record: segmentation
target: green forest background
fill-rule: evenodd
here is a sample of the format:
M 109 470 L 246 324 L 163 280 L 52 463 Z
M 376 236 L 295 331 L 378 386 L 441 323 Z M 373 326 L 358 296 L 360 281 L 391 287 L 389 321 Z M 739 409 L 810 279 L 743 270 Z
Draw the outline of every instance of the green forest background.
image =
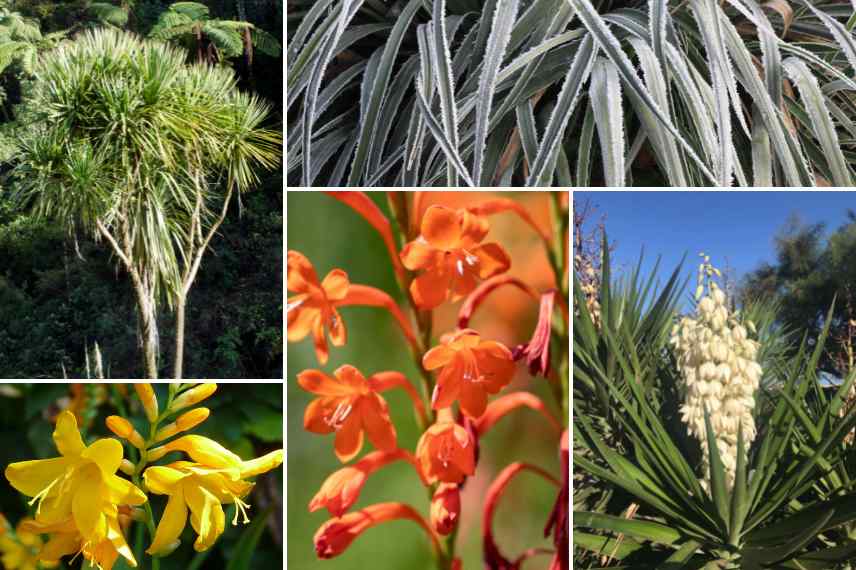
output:
M 56 417 L 62 409 L 70 409 L 82 418 L 79 424 L 84 441 L 88 444 L 101 437 L 116 437 L 104 426 L 107 415 L 120 413 L 120 401 L 139 431 L 146 425 L 144 412 L 131 384 L 63 384 L 41 383 L 37 384 L 0 384 L 0 465 L 5 466 L 12 462 L 55 457 L 59 454 L 51 437 Z M 208 436 L 247 460 L 282 447 L 283 421 L 282 385 L 277 383 L 263 384 L 219 384 L 216 393 L 201 404 L 211 410 L 210 418 L 188 433 Z M 256 486 L 246 500 L 252 505 L 248 515 L 253 523 L 268 506 L 272 511 L 247 568 L 279 568 L 282 560 L 282 500 L 283 466 L 258 477 Z M 233 555 L 240 540 L 252 525 L 226 525 L 225 531 L 212 548 L 198 555 L 193 548 L 195 533 L 188 522 L 181 539 L 181 545 L 174 553 L 161 559 L 160 570 L 235 570 L 239 567 Z M 0 511 L 13 527 L 25 516 L 32 515 L 34 507 L 27 507 L 28 498 L 14 490 L 5 479 L 0 476 Z M 139 570 L 150 570 L 150 558 L 141 555 L 149 539 L 141 524 L 130 528 L 127 539 L 137 556 Z M 152 502 L 156 520 L 160 520 L 161 512 L 167 502 L 162 497 L 153 495 Z M 69 557 L 59 568 L 90 568 L 79 556 L 72 564 Z M 167 396 L 167 384 L 153 384 L 159 401 L 164 402 Z M 112 570 L 131 570 L 121 556 Z M 224 505 L 229 522 L 233 516 L 232 505 Z M 179 459 L 170 455 L 159 464 Z M 124 441 L 126 458 L 129 452 L 129 444 Z
M 133 294 L 126 278 L 118 272 L 107 248 L 83 235 L 71 236 L 62 228 L 36 221 L 15 211 L 9 197 L 7 175 L 13 165 L 8 159 L 9 142 L 15 127 L 15 108 L 27 83 L 19 62 L 14 62 L 0 74 L 0 238 L 0 378 L 85 377 L 87 353 L 96 343 L 100 346 L 106 378 L 135 378 L 141 373 Z M 197 282 L 189 296 L 185 356 L 185 377 L 228 378 L 282 378 L 282 171 L 262 174 L 262 184 L 241 197 L 241 205 L 235 203 L 205 259 Z M 0 11 L 11 10 L 37 20 L 43 35 L 63 30 L 74 32 L 105 24 L 95 16 L 89 0 L 25 0 L 0 2 Z M 241 89 L 254 90 L 274 105 L 271 128 L 282 128 L 282 59 L 255 52 L 251 70 L 240 57 L 229 61 L 239 75 Z M 240 6 L 246 20 L 275 36 L 282 44 L 282 0 L 214 0 L 204 2 L 210 9 L 212 18 L 237 19 Z M 145 35 L 170 2 L 141 0 L 120 3 L 132 11 L 125 27 Z M 173 327 L 169 312 L 159 315 L 161 361 L 165 367 L 172 359 Z
M 310 339 L 288 345 L 287 396 L 289 404 L 287 458 L 289 473 L 287 484 L 288 540 L 287 567 L 291 570 L 350 570 L 361 568 L 424 570 L 436 568 L 425 533 L 411 521 L 391 521 L 362 533 L 342 555 L 327 561 L 316 558 L 312 539 L 318 527 L 330 517 L 326 510 L 309 513 L 307 505 L 328 475 L 342 466 L 334 454 L 332 438 L 306 432 L 303 428 L 304 410 L 314 396 L 299 388 L 295 376 L 306 368 L 319 368 L 329 374 L 343 364 L 351 364 L 367 374 L 384 370 L 398 370 L 413 380 L 419 376 L 406 345 L 391 317 L 384 310 L 362 307 L 346 307 L 341 313 L 348 332 L 347 346 L 330 348 L 330 361 L 320 368 Z M 403 303 L 382 239 L 365 221 L 346 206 L 320 192 L 288 192 L 286 208 L 287 248 L 306 254 L 321 279 L 333 268 L 344 268 L 352 282 L 384 289 L 399 303 Z M 501 420 L 480 443 L 480 458 L 475 477 L 469 480 L 462 494 L 462 520 L 456 548 L 465 568 L 482 568 L 482 500 L 487 487 L 502 468 L 514 461 L 530 462 L 558 475 L 559 461 L 555 435 L 540 416 L 528 411 L 519 411 Z M 494 520 L 494 536 L 503 554 L 513 558 L 529 547 L 553 548 L 551 542 L 543 538 L 543 530 L 556 497 L 556 488 L 537 477 L 525 474 L 513 481 L 500 501 Z M 379 502 L 398 501 L 409 503 L 427 518 L 429 503 L 425 490 L 411 466 L 398 461 L 373 474 L 366 483 L 355 509 Z M 384 393 L 398 434 L 400 447 L 414 451 L 419 435 L 411 402 L 400 389 Z M 546 382 L 520 374 L 511 389 L 532 391 L 555 410 Z M 497 339 L 510 344 L 527 341 L 537 319 L 537 306 L 533 305 L 523 321 L 514 324 L 516 338 Z M 517 234 L 498 233 L 495 224 L 486 241 L 496 240 L 507 246 L 522 238 Z M 369 193 L 386 215 L 391 218 L 383 191 Z M 548 564 L 546 556 L 529 563 L 533 567 Z M 512 256 L 512 273 L 516 274 L 515 263 L 522 265 L 525 260 Z M 486 313 L 473 321 L 478 329 L 482 318 L 493 318 Z M 360 456 L 374 448 L 367 441 Z M 503 193 L 504 197 L 515 198 L 514 193 Z

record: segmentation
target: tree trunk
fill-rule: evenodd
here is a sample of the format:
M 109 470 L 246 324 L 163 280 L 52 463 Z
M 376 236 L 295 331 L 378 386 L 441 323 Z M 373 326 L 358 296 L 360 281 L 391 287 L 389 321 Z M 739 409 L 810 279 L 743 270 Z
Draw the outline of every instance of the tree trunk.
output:
M 178 380 L 183 379 L 183 361 L 185 330 L 185 314 L 187 298 L 184 294 L 176 296 L 175 345 L 175 355 L 173 379 Z
M 140 320 L 140 325 L 141 341 L 144 357 L 145 375 L 147 379 L 158 379 L 157 355 L 158 339 L 156 318 L 154 310 L 154 304 L 151 299 L 149 294 L 141 284 L 135 284 L 135 291 L 137 295 L 137 303 Z

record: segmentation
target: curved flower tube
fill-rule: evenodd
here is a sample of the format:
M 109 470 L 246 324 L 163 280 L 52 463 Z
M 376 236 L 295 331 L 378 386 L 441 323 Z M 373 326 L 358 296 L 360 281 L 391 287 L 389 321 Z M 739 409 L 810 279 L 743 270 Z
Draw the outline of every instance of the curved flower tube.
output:
M 534 299 L 538 298 L 537 293 L 528 285 L 518 278 L 503 274 L 492 277 L 484 281 L 474 290 L 469 295 L 461 306 L 458 313 L 458 329 L 466 329 L 469 325 L 469 321 L 482 302 L 495 290 L 505 285 L 512 285 L 524 292 Z
M 367 306 L 385 308 L 394 318 L 402 331 L 407 341 L 415 350 L 420 351 L 419 345 L 410 325 L 393 299 L 385 292 L 376 288 L 364 285 L 355 284 L 351 284 L 344 298 L 334 303 L 335 307 L 358 306 Z
M 441 553 L 441 546 L 438 538 L 432 528 L 418 512 L 407 504 L 395 502 L 389 502 L 372 505 L 358 511 L 348 513 L 341 517 L 328 520 L 319 528 L 314 537 L 315 550 L 318 557 L 324 559 L 334 558 L 344 552 L 357 537 L 370 528 L 384 522 L 399 519 L 408 519 L 417 523 L 428 535 L 436 552 Z
M 398 460 L 406 460 L 419 470 L 414 457 L 406 450 L 398 449 L 392 452 L 376 451 L 370 452 L 353 465 L 344 467 L 329 475 L 309 504 L 309 511 L 314 512 L 323 508 L 327 509 L 331 516 L 340 517 L 356 503 L 363 487 L 369 476 L 383 467 Z
M 492 531 L 492 522 L 498 502 L 511 480 L 522 471 L 529 470 L 539 475 L 558 486 L 559 482 L 551 475 L 539 467 L 521 462 L 515 462 L 504 468 L 489 486 L 485 498 L 483 517 L 483 544 L 485 567 L 490 570 L 518 570 L 525 556 L 515 562 L 511 562 L 502 555 L 494 539 Z
M 487 216 L 510 211 L 515 214 L 535 231 L 543 241 L 547 242 L 550 238 L 549 233 L 541 228 L 522 205 L 508 198 L 497 198 L 482 203 L 478 205 L 467 207 L 467 210 L 476 215 L 483 216 Z
M 475 422 L 478 435 L 482 437 L 501 419 L 507 414 L 520 407 L 527 407 L 540 413 L 558 433 L 562 432 L 563 428 L 561 423 L 549 410 L 542 400 L 530 392 L 514 392 L 500 397 L 489 403 L 483 415 Z
M 394 371 L 377 372 L 370 376 L 367 380 L 375 392 L 382 392 L 399 387 L 403 389 L 409 396 L 418 415 L 423 424 L 427 424 L 428 420 L 422 399 L 411 382 L 402 373 Z

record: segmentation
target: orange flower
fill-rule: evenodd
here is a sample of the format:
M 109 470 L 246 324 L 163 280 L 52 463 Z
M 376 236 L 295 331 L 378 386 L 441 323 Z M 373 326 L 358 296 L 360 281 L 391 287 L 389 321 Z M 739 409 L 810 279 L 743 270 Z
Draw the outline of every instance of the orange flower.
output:
M 427 429 L 421 437 L 417 445 L 416 454 L 423 477 L 430 485 L 439 481 L 449 483 L 460 483 L 468 476 L 473 474 L 475 469 L 475 451 L 476 443 L 474 437 L 462 426 L 452 420 L 451 413 L 448 409 L 443 409 L 438 416 L 438 421 Z
M 428 524 L 419 513 L 407 504 L 393 502 L 376 504 L 354 512 L 348 513 L 341 517 L 328 520 L 319 528 L 314 537 L 314 543 L 317 557 L 324 559 L 328 559 L 342 554 L 358 536 L 368 529 L 383 522 L 400 519 L 408 519 L 414 521 L 425 530 L 432 542 L 435 551 L 440 552 L 439 540 Z
M 479 334 L 471 329 L 463 329 L 445 337 L 442 344 L 429 350 L 423 357 L 423 365 L 426 370 L 433 370 L 442 367 L 432 397 L 432 408 L 437 409 L 448 407 L 456 400 L 460 401 L 461 410 L 470 417 L 477 418 L 486 410 L 488 393 L 496 394 L 511 381 L 515 366 L 511 352 L 503 344 L 493 341 L 482 341 Z
M 406 245 L 401 253 L 401 259 L 405 267 L 412 271 L 424 270 L 411 284 L 410 291 L 414 301 L 421 309 L 433 309 L 448 299 L 455 301 L 471 292 L 477 285 L 479 281 L 507 271 L 510 266 L 510 258 L 504 249 L 497 243 L 480 244 L 490 228 L 487 219 L 464 210 L 455 210 L 440 206 L 430 206 L 422 219 L 420 237 Z
M 298 382 L 302 388 L 319 396 L 307 406 L 304 417 L 304 428 L 312 433 L 327 434 L 335 432 L 335 453 L 343 464 L 356 456 L 362 448 L 364 431 L 375 447 L 384 451 L 393 451 L 398 447 L 395 428 L 390 419 L 386 401 L 374 391 L 363 375 L 353 366 L 343 365 L 334 372 L 335 380 L 318 370 L 305 370 L 298 375 Z
M 287 310 L 288 342 L 302 341 L 311 331 L 313 335 L 316 353 L 319 361 L 323 366 L 328 360 L 328 347 L 325 332 L 325 327 L 329 330 L 330 340 L 334 346 L 343 346 L 346 341 L 346 328 L 333 302 L 344 299 L 350 286 L 347 274 L 341 269 L 331 270 L 320 284 L 312 264 L 304 255 L 295 251 L 288 251 L 287 289 L 298 294 L 288 299 Z
M 430 520 L 432 525 L 436 532 L 444 536 L 450 534 L 456 526 L 460 515 L 460 493 L 458 485 L 447 483 L 439 485 L 433 496 L 430 508 Z
M 341 516 L 345 513 L 355 504 L 366 481 L 370 475 L 384 466 L 397 460 L 404 459 L 412 463 L 416 463 L 411 454 L 404 450 L 398 449 L 391 452 L 375 451 L 368 454 L 352 466 L 344 467 L 329 475 L 309 504 L 309 511 L 314 512 L 323 508 L 327 509 L 331 515 L 336 517 Z

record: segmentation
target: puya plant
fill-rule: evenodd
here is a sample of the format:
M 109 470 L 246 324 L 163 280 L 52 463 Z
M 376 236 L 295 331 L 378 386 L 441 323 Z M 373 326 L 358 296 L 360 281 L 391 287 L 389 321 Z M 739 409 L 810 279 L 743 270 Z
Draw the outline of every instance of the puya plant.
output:
M 701 266 L 693 316 L 684 317 L 654 346 L 634 345 L 624 326 L 594 328 L 585 303 L 575 305 L 575 373 L 604 387 L 618 413 L 612 416 L 622 434 L 622 448 L 614 444 L 595 428 L 595 417 L 575 401 L 575 468 L 587 474 L 595 484 L 612 488 L 610 500 L 574 511 L 574 541 L 576 558 L 591 567 L 620 566 L 638 568 L 835 568 L 854 557 L 856 544 L 842 528 L 856 520 L 856 497 L 845 469 L 852 446 L 846 438 L 856 425 L 856 410 L 841 414 L 844 399 L 856 377 L 851 373 L 837 386 L 825 387 L 816 367 L 825 346 L 827 329 L 813 348 L 803 339 L 792 352 L 763 353 L 763 344 L 777 335 L 768 330 L 760 338 L 752 321 L 728 303 L 707 258 Z M 615 373 L 609 375 L 601 356 L 588 350 L 588 344 L 576 345 L 578 327 L 581 337 L 600 336 L 608 346 Z M 624 306 L 609 298 L 602 306 L 604 322 L 621 322 Z M 662 397 L 663 390 L 649 391 L 646 386 L 674 384 L 673 397 Z M 575 283 L 577 301 L 585 297 Z M 609 264 L 607 252 L 604 263 L 607 276 Z
M 386 309 L 396 322 L 421 374 L 416 387 L 401 371 L 365 371 L 347 363 L 330 374 L 319 369 L 302 370 L 296 377 L 300 386 L 317 397 L 305 408 L 304 428 L 313 434 L 334 434 L 334 451 L 344 467 L 330 474 L 309 504 L 310 511 L 326 509 L 332 517 L 317 530 L 314 540 L 317 556 L 325 559 L 340 555 L 365 531 L 388 520 L 409 519 L 423 528 L 440 570 L 462 569 L 462 561 L 456 553 L 456 532 L 462 521 L 461 491 L 479 468 L 479 444 L 503 416 L 524 406 L 536 410 L 555 431 L 555 443 L 563 466 L 561 474 L 553 474 L 536 465 L 517 461 L 503 468 L 484 496 L 483 535 L 484 564 L 489 568 L 519 568 L 530 556 L 549 554 L 551 569 L 568 569 L 568 431 L 544 401 L 528 391 L 508 392 L 507 388 L 517 370 L 516 361 L 525 361 L 531 377 L 543 376 L 555 395 L 554 405 L 566 411 L 568 377 L 567 330 L 567 194 L 552 193 L 552 233 L 541 228 L 523 207 L 509 198 L 476 200 L 459 209 L 436 205 L 424 207 L 425 193 L 390 192 L 387 197 L 394 218 L 388 219 L 367 194 L 360 192 L 328 192 L 334 198 L 351 207 L 379 232 L 389 253 L 389 260 L 407 303 L 407 316 L 386 291 L 351 282 L 343 269 L 333 268 L 321 281 L 309 259 L 297 251 L 288 251 L 288 338 L 291 343 L 312 335 L 319 364 L 326 364 L 329 352 L 327 337 L 334 346 L 343 346 L 348 338 L 341 310 L 351 306 L 371 306 Z M 491 530 L 495 509 L 508 484 L 525 470 L 558 486 L 553 514 L 544 513 L 556 549 L 546 551 L 534 548 L 510 559 L 501 550 Z M 538 322 L 529 340 L 512 349 L 470 328 L 470 319 L 485 299 L 499 287 L 517 287 L 540 306 Z M 515 213 L 531 226 L 551 262 L 553 288 L 537 292 L 526 281 L 506 275 L 512 261 L 502 244 L 488 240 L 491 216 L 504 212 Z M 432 503 L 427 516 L 407 503 L 393 501 L 355 507 L 367 478 L 385 466 L 398 460 L 411 464 Z M 407 392 L 421 436 L 414 450 L 401 446 L 383 392 L 399 388 Z M 443 331 L 437 340 L 433 326 L 435 308 L 462 300 L 456 330 Z M 365 437 L 377 448 L 351 463 L 363 449 Z
M 293 31 L 288 38 L 288 171 L 293 183 L 307 186 L 554 185 L 790 186 L 853 185 L 856 46 L 852 5 L 844 2 L 761 2 L 757 0 L 694 0 L 671 4 L 663 0 L 492 0 L 481 4 L 467 0 L 411 0 L 390 6 L 363 0 L 295 2 Z
M 222 505 L 232 505 L 231 525 L 250 523 L 246 498 L 255 485 L 251 479 L 279 467 L 284 459 L 282 449 L 246 461 L 213 439 L 188 432 L 209 418 L 210 409 L 195 406 L 216 392 L 216 384 L 170 384 L 165 402 L 160 405 L 151 384 L 134 384 L 145 417 L 134 423 L 147 426 L 142 435 L 125 414 L 106 417 L 106 427 L 119 438 L 99 438 L 87 444 L 82 437 L 75 414 L 67 409 L 58 415 L 53 438 L 59 457 L 10 463 L 4 475 L 13 488 L 30 498 L 33 515 L 20 520 L 14 532 L 5 525 L 0 550 L 13 556 L 15 564 L 5 560 L 5 567 L 23 570 L 56 566 L 62 558 L 82 556 L 91 569 L 110 570 L 121 556 L 131 568 L 141 564 L 143 555 L 148 561 L 144 566 L 158 570 L 161 557 L 171 555 L 181 543 L 180 537 L 188 523 L 196 535 L 193 546 L 200 554 L 211 548 L 226 529 L 227 516 Z M 144 553 L 132 551 L 125 536 L 132 524 L 144 525 L 150 535 Z M 159 519 L 155 518 L 152 502 L 166 502 Z

